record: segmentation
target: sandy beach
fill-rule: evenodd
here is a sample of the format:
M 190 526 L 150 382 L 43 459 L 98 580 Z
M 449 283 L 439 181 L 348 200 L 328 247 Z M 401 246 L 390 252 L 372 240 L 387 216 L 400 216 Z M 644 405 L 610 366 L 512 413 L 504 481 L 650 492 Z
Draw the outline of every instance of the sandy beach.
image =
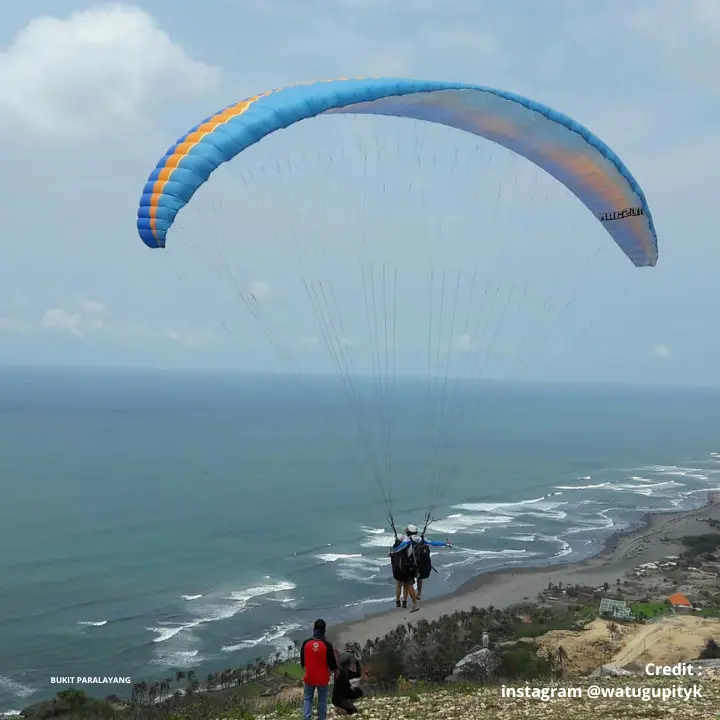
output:
M 720 521 L 720 493 L 710 493 L 706 505 L 690 511 L 652 513 L 644 516 L 641 527 L 610 536 L 599 554 L 581 562 L 526 568 L 514 568 L 480 574 L 464 584 L 451 594 L 423 602 L 420 611 L 415 613 L 395 608 L 333 627 L 331 637 L 338 645 L 351 641 L 362 643 L 383 636 L 401 624 L 414 623 L 422 619 L 433 621 L 445 615 L 475 607 L 504 607 L 528 600 L 534 601 L 537 595 L 551 583 L 578 584 L 597 587 L 606 582 L 612 584 L 640 564 L 658 561 L 669 555 L 677 555 L 684 549 L 681 540 L 682 536 L 703 534 L 712 531 L 704 519 L 710 518 Z

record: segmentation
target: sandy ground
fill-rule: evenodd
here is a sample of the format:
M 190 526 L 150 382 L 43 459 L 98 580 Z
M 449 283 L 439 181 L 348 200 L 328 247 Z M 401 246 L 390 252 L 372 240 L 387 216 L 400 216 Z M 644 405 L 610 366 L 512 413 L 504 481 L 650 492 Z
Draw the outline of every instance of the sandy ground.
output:
M 566 668 L 570 674 L 588 675 L 602 664 L 611 663 L 623 666 L 631 663 L 665 665 L 671 665 L 697 658 L 709 637 L 720 638 L 720 619 L 705 619 L 692 616 L 677 615 L 652 623 L 641 625 L 617 625 L 618 634 L 613 638 L 609 631 L 609 622 L 598 618 L 581 631 L 550 631 L 536 640 L 542 655 L 548 650 L 556 651 L 561 645 L 568 656 Z
M 654 663 L 658 665 L 670 665 L 698 657 L 708 638 L 720 638 L 720 619 L 703 618 L 688 616 L 675 616 L 660 622 L 637 626 L 632 626 L 634 632 L 628 634 L 623 643 L 623 647 L 613 657 L 612 662 L 623 665 L 633 662 L 641 664 Z
M 650 514 L 644 526 L 629 533 L 621 533 L 609 538 L 603 551 L 594 557 L 579 563 L 554 565 L 538 568 L 513 569 L 481 574 L 447 596 L 425 602 L 419 612 L 411 614 L 407 610 L 393 609 L 333 627 L 329 635 L 338 646 L 351 640 L 363 644 L 368 640 L 382 637 L 401 624 L 414 623 L 421 619 L 432 621 L 457 611 L 478 607 L 504 607 L 521 602 L 527 598 L 532 600 L 551 583 L 576 584 L 599 586 L 606 582 L 612 584 L 640 564 L 659 561 L 669 555 L 679 554 L 683 549 L 680 537 L 711 532 L 703 518 L 712 518 L 720 521 L 720 493 L 709 496 L 708 504 L 692 511 Z

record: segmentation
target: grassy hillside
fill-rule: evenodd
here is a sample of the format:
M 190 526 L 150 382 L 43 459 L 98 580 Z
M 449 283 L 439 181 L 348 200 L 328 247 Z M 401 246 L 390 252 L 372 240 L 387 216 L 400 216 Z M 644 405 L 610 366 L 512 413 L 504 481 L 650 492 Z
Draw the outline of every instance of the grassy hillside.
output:
M 686 700 L 676 697 L 664 701 L 660 698 L 624 697 L 629 694 L 672 692 L 676 685 L 671 679 L 649 680 L 602 679 L 599 685 L 607 692 L 619 693 L 620 697 L 596 699 L 569 697 L 541 698 L 554 690 L 560 696 L 570 688 L 580 689 L 585 696 L 592 681 L 584 680 L 544 686 L 536 683 L 509 686 L 505 688 L 529 690 L 536 697 L 522 698 L 503 697 L 503 686 L 464 686 L 460 688 L 426 688 L 411 692 L 373 697 L 357 703 L 365 720 L 522 720 L 628 720 L 632 719 L 715 720 L 720 717 L 720 680 L 706 680 L 701 687 L 703 697 Z M 299 710 L 284 706 L 277 712 L 260 713 L 253 716 L 256 720 L 285 720 L 289 717 L 300 717 Z

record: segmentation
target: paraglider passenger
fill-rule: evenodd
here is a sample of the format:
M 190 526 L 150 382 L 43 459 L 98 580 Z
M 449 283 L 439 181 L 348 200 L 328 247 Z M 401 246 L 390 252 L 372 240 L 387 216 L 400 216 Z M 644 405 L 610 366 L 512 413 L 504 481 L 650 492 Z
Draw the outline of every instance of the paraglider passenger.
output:
M 336 675 L 332 696 L 332 703 L 338 710 L 340 714 L 354 715 L 359 712 L 353 701 L 363 696 L 362 688 L 354 687 L 356 680 L 361 677 L 362 672 L 360 663 L 350 652 L 345 652 L 340 655 L 339 662 L 339 671 Z
M 311 720 L 314 696 L 316 689 L 318 697 L 317 720 L 326 720 L 327 710 L 328 688 L 331 674 L 338 670 L 334 649 L 330 641 L 326 639 L 326 624 L 324 620 L 319 619 L 314 622 L 313 636 L 303 642 L 300 651 L 300 663 L 305 671 L 303 680 L 304 684 L 304 701 L 303 708 L 304 720 Z
M 405 529 L 405 538 L 400 538 L 391 551 L 391 558 L 395 558 L 393 564 L 393 575 L 401 584 L 405 600 L 405 607 L 408 594 L 412 601 L 411 612 L 415 612 L 419 609 L 418 604 L 421 598 L 422 584 L 429 576 L 433 568 L 430 553 L 430 547 L 451 547 L 450 542 L 431 541 L 420 535 L 417 526 L 410 524 Z M 399 605 L 400 595 L 399 590 L 396 585 L 396 605 Z M 418 589 L 416 593 L 414 586 L 416 578 L 418 582 Z
M 396 579 L 396 589 L 395 593 L 396 607 L 401 608 L 407 608 L 408 595 L 408 591 L 403 582 Z M 402 595 L 402 601 L 400 600 Z
M 405 552 L 397 553 L 395 551 L 402 542 L 406 539 L 404 535 L 396 538 L 392 550 L 389 554 L 391 561 L 392 574 L 396 582 L 396 590 L 395 595 L 396 603 L 396 607 L 401 608 L 401 594 L 402 596 L 402 607 L 407 608 L 408 592 L 408 583 L 412 579 L 411 574 L 410 559 Z
M 417 601 L 414 589 L 414 570 L 412 554 L 405 551 L 407 540 L 407 536 L 399 536 L 396 540 L 390 553 L 392 573 L 396 583 L 396 607 L 407 607 L 408 596 L 411 597 L 413 604 L 413 611 L 417 611 Z

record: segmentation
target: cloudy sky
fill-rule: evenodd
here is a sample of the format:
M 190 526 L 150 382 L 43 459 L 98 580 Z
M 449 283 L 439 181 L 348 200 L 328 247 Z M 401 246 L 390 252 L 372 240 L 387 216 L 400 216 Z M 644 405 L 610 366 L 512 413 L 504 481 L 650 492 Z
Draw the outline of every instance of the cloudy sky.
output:
M 323 370 L 333 367 L 329 345 L 345 370 L 389 362 L 399 372 L 445 371 L 507 377 L 717 384 L 720 350 L 716 321 L 720 287 L 715 281 L 720 250 L 711 213 L 720 179 L 719 101 L 720 5 L 713 0 L 588 0 L 530 3 L 522 0 L 216 0 L 193 3 L 182 0 L 113 4 L 29 0 L 8 5 L 0 18 L 1 227 L 0 302 L 0 363 Z M 273 136 L 212 178 L 178 219 L 163 252 L 144 247 L 135 230 L 136 207 L 147 175 L 172 141 L 213 111 L 258 91 L 313 79 L 367 75 L 400 76 L 465 81 L 519 92 L 561 110 L 592 129 L 618 153 L 645 189 L 658 231 L 661 257 L 656 268 L 634 269 L 580 202 L 527 162 L 456 132 L 395 121 L 329 117 Z

